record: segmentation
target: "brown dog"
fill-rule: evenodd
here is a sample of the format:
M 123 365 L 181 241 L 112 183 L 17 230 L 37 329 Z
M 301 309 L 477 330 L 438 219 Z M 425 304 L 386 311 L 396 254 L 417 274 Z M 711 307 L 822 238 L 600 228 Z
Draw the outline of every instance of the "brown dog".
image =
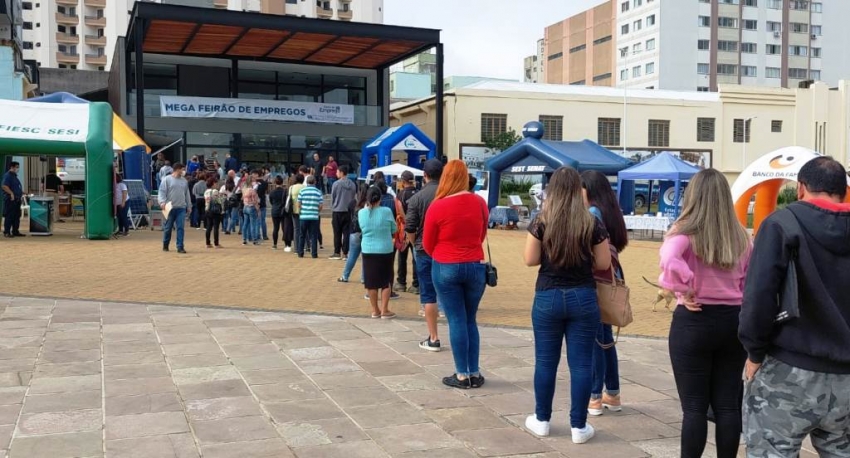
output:
M 661 287 L 657 284 L 652 282 L 645 277 L 642 277 L 644 281 L 657 289 L 657 293 L 655 301 L 652 307 L 652 311 L 655 312 L 657 308 L 657 304 L 663 300 L 666 300 L 665 307 L 669 312 L 671 302 L 675 300 L 676 298 L 675 294 L 671 291 Z

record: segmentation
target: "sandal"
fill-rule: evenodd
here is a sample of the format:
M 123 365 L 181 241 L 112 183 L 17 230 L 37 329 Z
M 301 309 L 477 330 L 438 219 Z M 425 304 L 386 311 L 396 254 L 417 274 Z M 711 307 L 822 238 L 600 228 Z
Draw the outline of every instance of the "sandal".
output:
M 371 318 L 375 319 L 379 319 L 383 317 L 382 316 L 381 314 L 373 314 L 372 313 Z
M 396 314 L 393 312 L 391 312 L 387 314 L 382 314 L 381 317 L 383 319 L 392 319 L 396 317 Z

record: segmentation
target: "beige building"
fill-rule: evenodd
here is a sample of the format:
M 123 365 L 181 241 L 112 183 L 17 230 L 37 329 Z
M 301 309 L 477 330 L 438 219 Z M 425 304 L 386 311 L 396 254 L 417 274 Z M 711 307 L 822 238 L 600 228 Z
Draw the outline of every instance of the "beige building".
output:
M 545 31 L 543 56 L 545 60 L 543 64 L 544 78 L 541 82 L 551 84 L 569 84 L 595 86 L 613 86 L 615 81 L 613 72 L 615 59 L 615 46 L 614 27 L 616 23 L 614 0 L 609 0 L 593 8 L 547 27 Z
M 732 179 L 748 164 L 764 154 L 785 146 L 803 146 L 831 155 L 845 164 L 849 162 L 850 122 L 850 82 L 842 81 L 833 91 L 825 83 L 817 83 L 807 89 L 759 88 L 736 85 L 721 85 L 717 93 L 652 90 L 629 90 L 624 101 L 623 89 L 579 86 L 497 82 L 485 82 L 447 92 L 445 106 L 445 153 L 450 159 L 461 158 L 465 151 L 480 154 L 487 137 L 512 129 L 519 132 L 525 123 L 535 120 L 543 122 L 546 129 L 546 139 L 570 141 L 589 139 L 628 157 L 651 151 L 678 151 L 721 171 Z M 391 106 L 391 125 L 414 123 L 430 136 L 435 134 L 433 98 Z
M 544 39 L 539 39 L 536 44 L 536 54 L 528 56 L 524 59 L 524 77 L 522 81 L 532 83 L 543 83 L 545 79 L 545 52 Z

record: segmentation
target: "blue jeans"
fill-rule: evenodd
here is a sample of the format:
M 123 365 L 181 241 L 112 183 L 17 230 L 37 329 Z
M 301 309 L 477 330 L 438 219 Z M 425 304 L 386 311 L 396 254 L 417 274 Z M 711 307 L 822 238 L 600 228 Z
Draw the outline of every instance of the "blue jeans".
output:
M 230 219 L 228 227 L 225 232 L 235 232 L 240 226 L 240 212 L 238 208 L 239 207 L 235 207 L 230 209 Z
M 361 254 L 361 233 L 351 233 L 349 237 L 349 251 L 347 260 L 342 275 L 342 279 L 348 280 L 353 269 L 356 265 L 357 261 Z M 362 268 L 361 269 L 361 283 L 363 279 Z
M 552 412 L 552 406 L 562 345 L 566 338 L 567 350 L 567 362 L 569 367 L 571 396 L 570 423 L 572 428 L 584 428 L 587 420 L 587 406 L 590 399 L 592 376 L 592 357 L 595 340 L 600 321 L 600 316 L 595 288 L 583 287 L 577 288 L 536 291 L 532 311 L 532 318 L 535 346 L 535 367 L 534 382 L 537 420 L 550 421 Z
M 263 240 L 268 239 L 268 233 L 266 217 L 267 217 L 267 207 L 263 207 L 259 209 L 259 214 L 257 222 L 257 230 L 256 234 L 258 240 L 261 235 Z
M 257 222 L 258 212 L 256 207 L 250 206 L 246 206 L 243 210 L 243 242 L 255 242 L 259 239 L 257 234 L 258 228 Z
M 435 289 L 432 274 L 433 259 L 424 251 L 414 250 L 414 258 L 419 286 L 420 293 L 419 296 L 421 305 L 432 304 L 437 303 L 437 293 Z
M 607 393 L 614 396 L 620 393 L 619 379 L 618 361 L 616 345 L 604 350 L 599 344 L 610 344 L 614 342 L 613 338 L 612 325 L 600 324 L 596 337 L 597 342 L 593 347 L 593 359 L 592 380 L 591 399 L 597 399 L 601 398 L 603 387 L 603 383 Z
M 331 194 L 333 185 L 339 179 L 330 177 L 326 177 L 326 182 L 327 194 Z
M 163 244 L 166 248 L 170 245 L 172 228 L 176 228 L 176 245 L 178 249 L 184 249 L 184 230 L 186 215 L 186 208 L 173 208 L 169 213 L 163 228 Z
M 449 325 L 451 347 L 457 375 L 466 377 L 479 375 L 480 338 L 476 321 L 477 311 L 486 286 L 485 281 L 485 266 L 479 262 L 469 263 L 444 264 L 434 261 L 432 265 L 432 275 L 437 294 L 438 300 L 443 306 Z
M 129 217 L 129 206 L 130 205 L 126 204 L 122 207 L 117 208 L 118 232 L 121 233 L 127 233 L 132 224 Z
M 312 257 L 315 258 L 318 256 L 318 238 L 317 236 L 319 224 L 319 220 L 314 220 L 300 219 L 300 231 L 296 251 L 299 256 L 303 256 L 306 248 L 307 243 L 309 243 Z

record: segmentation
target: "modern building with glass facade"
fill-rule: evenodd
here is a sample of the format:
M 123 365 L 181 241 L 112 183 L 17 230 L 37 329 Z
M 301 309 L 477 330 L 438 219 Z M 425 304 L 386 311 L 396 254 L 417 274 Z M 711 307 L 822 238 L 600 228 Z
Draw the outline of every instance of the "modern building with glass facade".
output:
M 165 151 L 170 160 L 183 162 L 194 155 L 215 156 L 223 163 L 227 152 L 249 166 L 271 165 L 276 171 L 291 170 L 317 151 L 323 158 L 334 156 L 341 164 L 359 165 L 361 146 L 388 126 L 389 85 L 388 70 L 391 64 L 436 47 L 442 72 L 442 47 L 437 30 L 346 22 L 137 2 L 132 13 L 128 33 L 117 45 L 109 82 L 109 98 L 115 110 L 155 149 L 180 139 L 184 141 Z

